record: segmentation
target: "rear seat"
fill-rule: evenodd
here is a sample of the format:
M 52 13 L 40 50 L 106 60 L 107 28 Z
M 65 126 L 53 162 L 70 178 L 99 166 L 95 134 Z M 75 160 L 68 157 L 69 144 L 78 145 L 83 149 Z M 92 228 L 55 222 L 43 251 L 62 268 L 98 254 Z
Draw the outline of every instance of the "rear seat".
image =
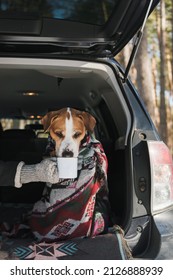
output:
M 32 154 L 34 151 L 35 153 L 34 146 L 34 140 L 36 136 L 35 135 L 34 131 L 29 130 L 15 129 L 10 129 L 4 131 L 1 137 L 0 154 L 0 158 L 4 160 L 23 160 L 27 161 L 27 162 L 31 160 L 31 162 L 33 161 Z
M 42 155 L 43 155 L 47 140 L 40 139 L 42 145 L 38 150 L 39 143 L 39 139 L 37 139 L 34 131 L 30 129 L 11 129 L 3 131 L 3 132 L 0 138 L 0 159 L 6 161 L 23 161 L 27 164 L 32 164 L 40 162 L 42 159 Z M 34 182 L 32 183 L 24 184 L 21 189 L 17 189 L 12 186 L 4 187 L 0 186 L 0 201 L 3 202 L 28 203 L 32 203 L 38 200 L 41 196 L 45 184 L 40 182 Z
M 3 132 L 3 128 L 1 122 L 0 123 L 0 138 Z

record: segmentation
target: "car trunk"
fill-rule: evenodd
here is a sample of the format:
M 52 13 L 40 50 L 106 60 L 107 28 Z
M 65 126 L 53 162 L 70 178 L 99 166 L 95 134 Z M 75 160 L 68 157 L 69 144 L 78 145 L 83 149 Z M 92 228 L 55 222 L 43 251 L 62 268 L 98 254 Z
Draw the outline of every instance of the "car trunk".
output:
M 72 107 L 87 111 L 94 115 L 97 121 L 95 132 L 95 136 L 102 144 L 108 159 L 108 182 L 112 215 L 112 223 L 118 223 L 125 229 L 130 221 L 130 185 L 130 179 L 127 186 L 127 177 L 130 178 L 130 169 L 127 170 L 128 162 L 129 147 L 127 143 L 131 125 L 131 117 L 123 96 L 112 69 L 106 64 L 98 62 L 63 60 L 29 59 L 5 59 L 1 61 L 0 72 L 0 77 L 1 89 L 4 95 L 1 95 L 0 108 L 1 119 L 6 118 L 26 119 L 34 117 L 37 122 L 39 116 L 45 114 L 49 111 L 58 109 L 64 107 Z M 29 133 L 17 135 L 18 131 L 4 131 L 0 138 L 0 160 L 22 160 L 28 163 L 34 163 L 38 162 L 42 159 L 45 149 L 47 141 L 43 133 L 41 135 L 29 135 Z M 16 189 L 12 186 L 6 187 L 1 187 L 1 207 L 10 203 L 21 205 L 23 210 L 23 204 L 30 206 L 40 198 L 44 185 L 43 183 L 30 183 L 25 185 L 20 189 Z M 37 92 L 36 96 L 29 96 L 24 93 L 31 91 Z M 10 220 L 14 215 L 14 210 L 11 209 L 13 215 L 9 214 Z M 17 209 L 17 216 L 22 214 Z M 3 215 L 3 219 L 8 216 Z
M 61 1 L 63 6 L 59 7 L 59 1 L 45 1 L 31 1 L 23 4 L 16 1 L 10 6 L 11 1 L 4 1 L 0 7 L 0 53 L 1 57 L 0 66 L 0 79 L 2 96 L 0 94 L 0 118 L 19 119 L 31 119 L 37 121 L 49 111 L 56 110 L 63 107 L 72 107 L 90 112 L 98 121 L 94 132 L 96 137 L 102 144 L 108 159 L 108 177 L 109 197 L 111 208 L 110 226 L 118 223 L 127 233 L 131 223 L 135 218 L 150 213 L 150 195 L 149 190 L 143 193 L 144 201 L 147 196 L 147 206 L 140 205 L 141 201 L 139 191 L 138 169 L 147 171 L 147 178 L 150 178 L 149 169 L 144 169 L 148 163 L 148 150 L 143 150 L 143 143 L 140 147 L 141 151 L 146 151 L 143 162 L 141 155 L 136 147 L 142 140 L 139 136 L 141 127 L 146 129 L 146 114 L 140 111 L 140 121 L 135 115 L 139 105 L 132 93 L 130 83 L 127 79 L 129 71 L 136 54 L 142 35 L 145 23 L 149 15 L 160 0 L 142 0 L 68 1 Z M 22 133 L 15 129 L 0 134 L 0 160 L 22 160 L 29 164 L 40 162 L 43 156 L 47 142 L 43 132 L 38 136 L 37 129 L 30 126 L 24 128 Z M 30 183 L 25 185 L 20 189 L 16 189 L 12 186 L 0 187 L 1 213 L 1 220 L 13 223 L 20 220 L 24 213 L 31 209 L 34 202 L 40 199 L 44 187 L 44 183 Z M 116 65 L 110 60 L 133 38 L 134 45 L 125 72 L 121 72 L 121 78 L 117 76 Z M 147 126 L 150 132 L 151 126 L 150 119 Z M 139 162 L 134 158 L 140 155 Z M 136 132 L 132 135 L 133 125 Z M 137 163 L 133 171 L 133 163 Z M 41 7 L 45 2 L 47 6 Z M 144 115 L 144 123 L 141 124 Z M 146 135 L 141 133 L 141 137 Z

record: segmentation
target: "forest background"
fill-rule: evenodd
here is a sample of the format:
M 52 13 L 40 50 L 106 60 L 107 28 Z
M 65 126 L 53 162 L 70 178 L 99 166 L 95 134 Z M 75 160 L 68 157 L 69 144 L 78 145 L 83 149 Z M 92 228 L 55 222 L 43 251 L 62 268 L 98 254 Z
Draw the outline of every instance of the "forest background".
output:
M 161 0 L 160 3 L 149 17 L 146 24 L 141 42 L 134 62 L 130 72 L 130 78 L 137 88 L 157 129 L 162 139 L 168 146 L 173 154 L 173 0 Z M 132 47 L 132 42 L 126 46 L 116 58 L 116 59 L 120 61 L 124 67 L 127 65 Z

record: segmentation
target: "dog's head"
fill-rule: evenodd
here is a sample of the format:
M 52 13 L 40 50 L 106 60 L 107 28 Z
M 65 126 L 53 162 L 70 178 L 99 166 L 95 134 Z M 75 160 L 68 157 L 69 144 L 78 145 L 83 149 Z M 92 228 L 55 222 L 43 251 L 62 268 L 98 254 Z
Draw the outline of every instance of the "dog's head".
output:
M 49 131 L 52 138 L 55 142 L 55 150 L 56 156 L 63 157 L 77 157 L 79 152 L 79 148 L 80 144 L 86 133 L 86 131 L 93 132 L 96 122 L 95 118 L 86 112 L 77 110 L 72 108 L 64 108 L 57 111 L 53 111 L 46 114 L 42 119 L 42 123 L 45 131 Z

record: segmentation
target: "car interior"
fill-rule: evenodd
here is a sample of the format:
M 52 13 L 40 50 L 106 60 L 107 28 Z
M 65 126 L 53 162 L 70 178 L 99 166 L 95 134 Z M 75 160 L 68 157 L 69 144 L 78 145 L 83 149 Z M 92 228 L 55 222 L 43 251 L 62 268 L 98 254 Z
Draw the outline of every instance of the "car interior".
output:
M 0 120 L 2 124 L 4 119 L 12 119 L 14 125 L 17 120 L 28 122 L 23 128 L 13 126 L 7 129 L 2 126 L 0 137 L 0 160 L 9 161 L 23 161 L 28 164 L 33 164 L 41 161 L 44 156 L 45 148 L 47 144 L 47 134 L 44 133 L 40 118 L 50 111 L 57 110 L 64 107 L 71 107 L 90 112 L 96 118 L 97 122 L 96 127 L 94 132 L 96 137 L 102 144 L 108 159 L 108 183 L 112 213 L 112 222 L 125 226 L 128 209 L 126 204 L 128 196 L 126 174 L 127 170 L 127 141 L 131 123 L 130 114 L 121 91 L 114 74 L 113 70 L 108 65 L 97 62 L 93 63 L 85 61 L 33 59 L 15 58 L 8 59 L 2 58 L 0 69 Z M 20 205 L 27 205 L 32 206 L 34 202 L 40 199 L 45 183 L 38 182 L 25 184 L 22 188 L 17 189 L 12 186 L 4 187 L 0 187 L 0 197 L 1 207 L 12 203 Z M 10 217 L 14 216 L 13 212 Z

